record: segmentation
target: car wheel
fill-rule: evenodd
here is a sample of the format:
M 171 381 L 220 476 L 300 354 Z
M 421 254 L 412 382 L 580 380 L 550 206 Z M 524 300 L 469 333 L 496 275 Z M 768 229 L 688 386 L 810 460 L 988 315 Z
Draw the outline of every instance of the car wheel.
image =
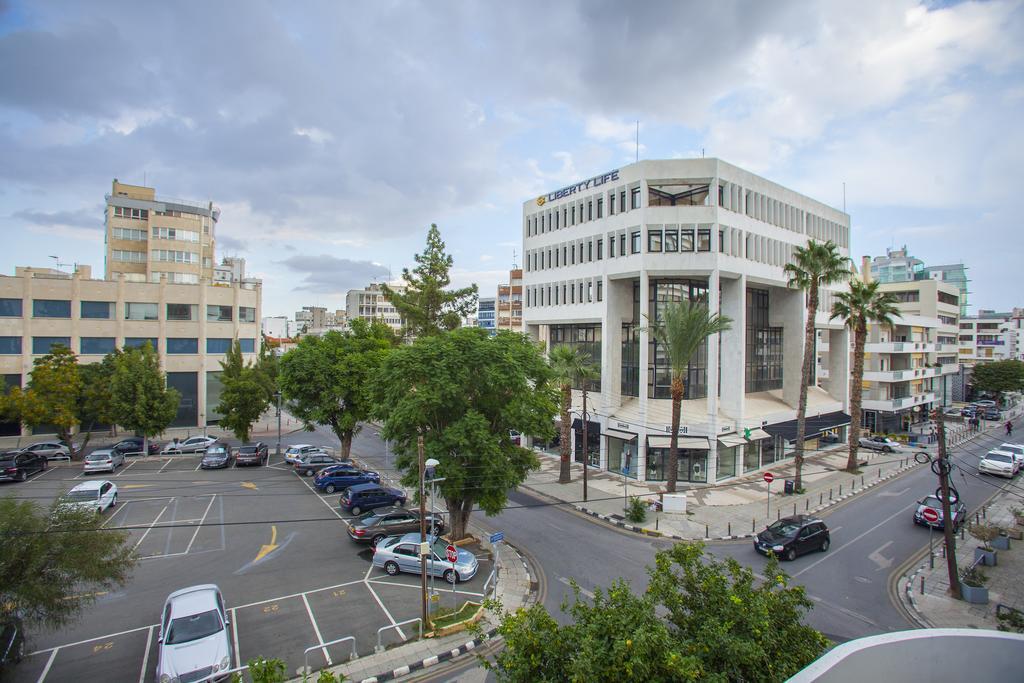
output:
M 16 480 L 20 482 L 24 482 L 27 478 L 27 473 L 23 470 L 19 470 L 18 474 L 17 475 Z
M 384 566 L 385 571 L 391 576 L 395 576 L 400 572 L 399 567 L 396 562 L 391 561 L 387 561 Z
M 794 548 L 790 548 L 785 551 L 784 558 L 788 561 L 793 561 L 797 558 L 797 554 Z
M 894 452 L 892 448 L 888 446 L 884 446 L 882 450 L 886 453 L 892 453 Z
M 115 508 L 117 504 L 117 498 L 116 493 L 113 498 L 110 506 L 111 508 Z
M 458 582 L 458 575 L 453 569 L 449 569 L 444 572 L 443 577 L 446 582 L 450 584 L 454 584 Z
M 378 534 L 371 538 L 371 546 L 376 547 L 386 536 L 382 534 Z
M 355 516 L 359 515 L 362 509 L 358 506 L 353 506 L 351 509 L 351 513 Z
M 402 507 L 406 504 L 406 500 L 404 499 L 397 499 L 396 503 L 398 507 Z
M 13 659 L 16 664 L 21 662 L 23 660 L 25 652 L 25 647 L 24 640 L 20 640 L 15 650 Z
M 44 458 L 42 462 L 41 471 L 46 471 L 48 466 L 48 460 Z
M 307 469 L 304 473 L 305 477 L 309 477 L 313 476 L 314 472 L 312 469 Z
M 830 539 L 826 538 L 822 543 L 820 549 L 821 552 L 827 552 L 830 546 Z
M 332 484 L 330 484 L 325 487 L 325 492 L 328 494 L 332 494 L 336 491 L 336 487 Z

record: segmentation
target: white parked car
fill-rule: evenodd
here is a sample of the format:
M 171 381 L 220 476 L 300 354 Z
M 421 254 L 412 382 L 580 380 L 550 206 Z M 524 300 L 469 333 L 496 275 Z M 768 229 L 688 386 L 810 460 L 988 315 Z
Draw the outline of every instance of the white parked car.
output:
M 899 442 L 892 440 L 882 436 L 870 436 L 859 438 L 859 446 L 863 448 L 890 453 L 900 450 L 901 446 Z
M 117 503 L 117 488 L 115 484 L 107 480 L 90 480 L 77 485 L 61 498 L 60 507 L 95 509 L 97 513 L 101 513 L 107 509 L 115 507 Z
M 300 461 L 303 457 L 314 453 L 321 454 L 327 454 L 323 447 L 306 444 L 297 444 L 288 447 L 285 452 L 285 461 L 289 464 L 293 465 Z
M 53 441 L 49 442 L 41 442 L 33 444 L 23 450 L 33 453 L 44 456 L 48 459 L 63 458 L 70 458 L 71 452 L 67 446 L 59 442 Z
M 1020 444 L 1015 444 L 1003 443 L 995 450 L 1012 453 L 1017 463 L 1017 467 L 1018 471 L 1024 470 L 1024 445 Z
M 979 473 L 984 473 L 1011 478 L 1017 473 L 1018 469 L 1017 462 L 1013 453 L 1000 450 L 992 450 L 985 454 L 980 460 L 978 466 Z
M 85 459 L 83 469 L 85 473 L 100 472 L 115 472 L 116 468 L 125 464 L 125 455 L 112 449 L 98 449 L 88 455 Z
M 171 593 L 166 600 L 160 620 L 158 641 L 159 647 L 156 675 L 158 683 L 178 683 L 182 681 L 199 681 L 230 669 L 232 665 L 231 641 L 228 632 L 229 623 L 221 592 L 215 584 L 205 584 L 182 589 Z
M 161 452 L 165 454 L 173 454 L 198 453 L 205 452 L 207 448 L 217 440 L 215 437 L 201 436 L 192 436 L 184 441 L 173 440 L 167 443 Z

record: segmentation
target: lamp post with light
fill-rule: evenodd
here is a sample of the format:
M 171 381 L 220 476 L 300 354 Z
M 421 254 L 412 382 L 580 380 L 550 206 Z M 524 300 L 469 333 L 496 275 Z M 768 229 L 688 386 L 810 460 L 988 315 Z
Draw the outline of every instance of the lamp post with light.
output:
M 282 394 L 280 390 L 276 390 L 274 394 L 276 405 L 277 429 L 277 440 L 276 455 L 281 456 L 281 426 L 282 412 L 281 408 L 282 400 Z
M 424 467 L 425 483 L 429 483 L 431 487 L 431 502 L 430 506 L 431 518 L 431 528 L 432 534 L 431 547 L 436 541 L 436 531 L 437 527 L 434 515 L 434 504 L 436 493 L 436 483 L 445 481 L 445 478 L 435 478 L 435 471 L 440 462 L 433 458 L 425 460 Z M 436 595 L 435 582 L 436 577 L 432 571 L 430 577 L 430 590 L 431 596 Z M 426 525 L 424 521 L 421 527 L 425 529 Z M 421 519 L 423 519 L 423 514 L 421 509 Z

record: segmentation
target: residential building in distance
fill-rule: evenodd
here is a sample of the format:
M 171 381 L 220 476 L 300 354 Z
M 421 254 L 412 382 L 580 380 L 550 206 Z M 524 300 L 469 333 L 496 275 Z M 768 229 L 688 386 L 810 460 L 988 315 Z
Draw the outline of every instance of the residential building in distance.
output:
M 220 264 L 214 266 L 213 275 L 213 281 L 216 283 L 229 283 L 237 281 L 241 281 L 245 279 L 245 258 L 225 257 Z
M 387 300 L 379 283 L 371 283 L 367 288 L 359 290 L 348 290 L 346 298 L 346 314 L 349 321 L 359 318 L 369 321 L 376 319 L 381 321 L 388 325 L 396 332 L 401 333 L 404 327 L 404 322 L 391 302 Z M 406 288 L 403 282 L 397 281 L 387 284 L 397 292 L 404 292 Z
M 870 265 L 870 273 L 871 279 L 884 284 L 888 283 L 913 281 L 923 267 L 923 261 L 909 255 L 906 245 L 899 249 L 887 249 L 885 256 L 874 257 Z
M 917 275 L 918 279 L 935 279 L 952 284 L 958 288 L 960 304 L 960 319 L 968 316 L 968 297 L 969 293 L 968 286 L 967 268 L 963 263 L 924 267 Z
M 106 196 L 105 219 L 106 234 L 105 279 L 114 280 L 122 273 L 129 282 L 159 282 L 162 275 L 171 284 L 196 284 L 213 280 L 216 225 L 221 211 L 210 202 L 197 202 L 157 197 L 153 188 L 123 184 L 114 178 L 111 193 Z
M 1020 308 L 1010 312 L 998 312 L 981 308 L 976 315 L 961 318 L 959 328 L 959 351 L 961 362 L 970 366 L 980 363 L 1012 359 L 1019 357 L 1017 336 L 1020 317 L 1014 313 L 1021 313 Z
M 523 328 L 523 269 L 514 267 L 509 274 L 509 283 L 498 285 L 496 310 L 496 329 L 521 332 Z
M 273 316 L 261 318 L 261 330 L 262 334 L 268 337 L 277 339 L 290 338 L 295 335 L 295 323 L 286 316 Z
M 476 326 L 487 330 L 493 335 L 496 331 L 496 303 L 497 299 L 494 297 L 479 297 L 476 316 Z
M 325 328 L 327 320 L 327 310 L 325 307 L 311 306 L 304 306 L 301 310 L 296 312 L 294 317 L 297 328 L 297 334 L 303 334 L 308 333 L 312 330 Z
M 173 427 L 202 427 L 217 423 L 220 417 L 215 410 L 221 396 L 220 364 L 235 339 L 239 339 L 244 359 L 255 362 L 260 343 L 261 283 L 257 280 L 234 281 L 228 285 L 213 285 L 207 278 L 196 284 L 172 282 L 166 275 L 154 283 L 129 279 L 127 272 L 103 279 L 93 279 L 90 266 L 78 266 L 73 275 L 45 268 L 18 267 L 14 276 L 0 275 L 0 371 L 8 387 L 26 385 L 35 359 L 49 352 L 54 345 L 62 343 L 77 354 L 81 363 L 97 362 L 113 350 L 151 343 L 159 354 L 161 369 L 166 373 L 167 383 L 182 395 Z M 16 423 L 0 424 L 0 437 L 30 436 L 31 432 Z
M 588 444 L 583 445 L 580 391 L 573 391 L 573 451 L 580 462 L 585 449 L 590 465 L 644 481 L 664 481 L 671 427 L 671 373 L 664 349 L 648 333 L 649 320 L 657 320 L 667 301 L 705 299 L 711 308 L 733 320 L 729 329 L 704 343 L 689 366 L 680 429 L 678 479 L 685 484 L 716 484 L 791 457 L 795 440 L 806 310 L 804 293 L 788 287 L 784 266 L 792 260 L 794 249 L 813 240 L 833 240 L 842 256 L 849 256 L 850 218 L 843 212 L 719 159 L 644 160 L 558 189 L 523 203 L 523 314 L 526 333 L 547 345 L 568 344 L 587 350 L 599 363 L 600 376 L 588 386 Z M 817 449 L 817 439 L 827 431 L 845 439 L 849 383 L 848 333 L 840 322 L 828 319 L 836 288 L 824 288 L 815 321 L 830 349 L 823 356 L 829 377 L 819 377 L 808 390 L 806 448 Z

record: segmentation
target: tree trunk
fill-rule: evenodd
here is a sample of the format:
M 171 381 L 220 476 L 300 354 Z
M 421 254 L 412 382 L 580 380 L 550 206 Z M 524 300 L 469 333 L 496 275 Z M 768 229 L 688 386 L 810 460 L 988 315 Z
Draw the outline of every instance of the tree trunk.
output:
M 854 362 L 850 385 L 850 409 L 851 421 L 849 430 L 847 471 L 854 472 L 857 468 L 857 456 L 859 445 L 862 405 L 862 385 L 864 369 L 864 352 L 866 337 L 866 324 L 862 321 L 854 328 Z
M 670 446 L 668 460 L 666 467 L 666 492 L 675 493 L 677 489 L 678 461 L 678 436 L 681 408 L 681 402 L 684 392 L 684 386 L 681 376 L 673 375 L 671 387 L 671 404 L 672 408 Z
M 559 484 L 565 484 L 571 482 L 571 453 L 570 428 L 571 388 L 571 384 L 562 384 L 561 389 L 560 424 L 560 461 Z
M 445 503 L 448 511 L 450 528 L 449 534 L 449 538 L 454 541 L 460 540 L 468 536 L 468 523 L 473 504 L 473 499 L 467 498 L 460 499 L 446 499 Z
M 818 302 L 818 284 L 816 280 L 812 280 L 810 286 L 807 307 L 807 319 L 805 325 L 804 352 L 797 415 L 797 433 L 794 453 L 795 475 L 795 487 L 797 491 L 802 490 L 802 470 L 804 458 L 804 444 L 806 432 L 806 415 L 808 388 L 815 360 L 815 347 L 814 343 L 815 321 Z
M 341 440 L 341 456 L 344 461 L 350 459 L 353 436 L 353 430 L 347 430 L 342 433 Z

